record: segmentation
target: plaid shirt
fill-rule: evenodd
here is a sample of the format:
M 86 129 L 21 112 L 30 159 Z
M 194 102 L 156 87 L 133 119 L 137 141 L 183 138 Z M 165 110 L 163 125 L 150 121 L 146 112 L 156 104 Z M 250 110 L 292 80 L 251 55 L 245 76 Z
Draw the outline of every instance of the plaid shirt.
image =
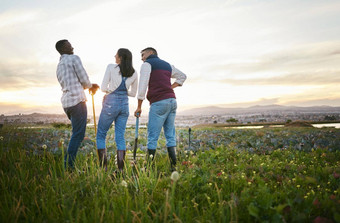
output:
M 90 88 L 92 85 L 89 80 L 89 78 L 82 64 L 80 58 L 76 55 L 72 55 L 64 54 L 61 55 L 59 63 L 57 67 L 57 72 L 56 72 L 58 80 L 61 86 L 63 93 L 61 100 L 63 108 L 66 108 L 74 106 L 81 102 L 86 101 L 86 97 L 83 89 Z

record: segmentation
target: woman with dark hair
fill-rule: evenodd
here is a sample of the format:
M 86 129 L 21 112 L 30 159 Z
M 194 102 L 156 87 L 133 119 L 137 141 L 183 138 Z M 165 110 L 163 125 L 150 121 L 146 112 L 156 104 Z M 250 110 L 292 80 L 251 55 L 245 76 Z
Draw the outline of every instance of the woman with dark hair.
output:
M 99 119 L 96 140 L 100 164 L 103 168 L 107 169 L 107 151 L 105 141 L 107 133 L 112 123 L 115 122 L 115 140 L 117 148 L 117 162 L 119 171 L 123 171 L 124 166 L 125 152 L 126 154 L 125 133 L 126 125 L 129 114 L 129 109 L 128 96 L 135 97 L 136 95 L 138 83 L 138 76 L 132 65 L 132 54 L 128 49 L 120 48 L 115 55 L 116 64 L 108 64 L 101 87 L 101 90 L 106 93 L 103 100 L 102 110 Z

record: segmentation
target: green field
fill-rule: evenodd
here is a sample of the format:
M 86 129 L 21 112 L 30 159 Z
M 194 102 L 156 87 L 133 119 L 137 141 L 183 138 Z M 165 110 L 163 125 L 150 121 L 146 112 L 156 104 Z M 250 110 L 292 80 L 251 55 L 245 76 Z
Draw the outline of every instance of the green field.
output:
M 136 168 L 127 162 L 125 174 L 115 178 L 112 173 L 117 169 L 114 160 L 115 149 L 113 128 L 108 134 L 109 167 L 107 173 L 98 167 L 94 139 L 94 130 L 89 128 L 77 156 L 76 169 L 72 171 L 64 171 L 62 156 L 67 146 L 71 130 L 67 128 L 20 128 L 4 126 L 0 131 L 0 222 L 314 222 L 340 222 L 340 130 L 332 128 L 270 128 L 253 130 L 204 128 L 193 129 L 191 146 L 188 145 L 188 130 L 184 129 L 177 129 L 178 151 L 178 163 L 177 167 L 180 177 L 177 181 L 171 179 L 170 167 L 166 152 L 164 135 L 161 136 L 154 165 L 148 166 L 143 157 L 138 160 Z M 146 131 L 140 129 L 139 154 L 145 154 L 146 144 Z M 133 148 L 134 129 L 128 129 L 126 135 L 128 149 Z

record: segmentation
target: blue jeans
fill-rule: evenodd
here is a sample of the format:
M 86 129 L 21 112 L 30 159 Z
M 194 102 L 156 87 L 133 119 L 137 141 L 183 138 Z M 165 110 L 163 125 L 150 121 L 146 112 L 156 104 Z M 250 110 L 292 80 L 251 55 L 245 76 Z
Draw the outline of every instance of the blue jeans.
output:
M 72 135 L 68 146 L 67 153 L 64 158 L 64 162 L 66 168 L 68 166 L 67 165 L 72 168 L 74 167 L 74 163 L 77 153 L 79 147 L 85 135 L 87 119 L 87 109 L 86 104 L 85 102 L 81 102 L 76 105 L 71 107 L 65 108 L 64 109 L 64 110 L 68 117 L 71 121 L 72 127 Z
M 126 150 L 125 137 L 125 132 L 127 120 L 129 115 L 128 96 L 126 95 L 118 95 L 111 93 L 112 94 L 105 95 L 103 101 L 103 105 L 98 124 L 98 129 L 96 139 L 97 149 L 105 149 L 106 145 L 105 141 L 107 133 L 112 123 L 115 122 L 115 139 L 116 145 L 118 150 Z
M 175 119 L 177 107 L 177 103 L 175 98 L 170 98 L 166 99 L 152 103 L 150 109 L 149 113 L 148 130 L 148 137 L 147 148 L 153 150 L 157 149 L 157 143 L 162 127 L 163 127 L 164 132 L 166 140 L 166 147 L 175 147 L 176 145 Z

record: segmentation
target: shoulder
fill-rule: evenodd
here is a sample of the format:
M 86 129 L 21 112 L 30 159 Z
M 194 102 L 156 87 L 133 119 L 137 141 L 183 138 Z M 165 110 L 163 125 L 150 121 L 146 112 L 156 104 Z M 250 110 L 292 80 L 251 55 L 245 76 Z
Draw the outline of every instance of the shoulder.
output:
M 120 69 L 118 65 L 119 64 L 108 64 L 107 67 L 107 69 L 114 71 L 115 70 L 120 71 Z
M 151 67 L 151 63 L 149 61 L 145 61 L 142 65 L 142 67 Z
M 68 55 L 67 57 L 73 60 L 80 60 L 80 57 L 77 55 Z
M 65 55 L 65 59 L 70 62 L 72 63 L 76 63 L 77 64 L 81 63 L 81 60 L 79 56 L 77 55 Z

